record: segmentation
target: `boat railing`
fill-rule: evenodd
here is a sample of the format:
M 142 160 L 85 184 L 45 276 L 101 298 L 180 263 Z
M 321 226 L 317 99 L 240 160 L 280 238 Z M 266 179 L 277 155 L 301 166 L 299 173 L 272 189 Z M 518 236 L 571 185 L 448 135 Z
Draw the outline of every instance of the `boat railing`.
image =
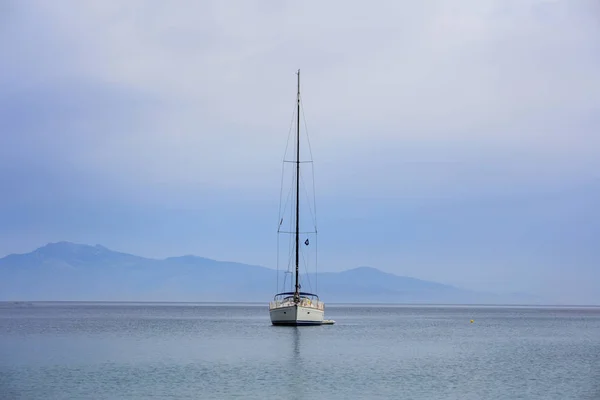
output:
M 304 307 L 309 307 L 314 308 L 320 310 L 324 310 L 325 304 L 321 301 L 312 301 L 308 299 L 302 299 L 299 304 Z M 280 301 L 282 300 L 277 300 L 269 302 L 269 309 L 273 309 L 282 307 L 286 307 L 294 305 L 294 303 L 288 300 Z

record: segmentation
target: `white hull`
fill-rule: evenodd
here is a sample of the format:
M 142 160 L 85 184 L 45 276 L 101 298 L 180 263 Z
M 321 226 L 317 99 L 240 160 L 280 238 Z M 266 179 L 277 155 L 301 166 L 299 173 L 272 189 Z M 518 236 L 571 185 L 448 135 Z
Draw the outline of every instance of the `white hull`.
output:
M 288 306 L 282 306 L 270 309 L 270 317 L 273 325 L 289 325 L 293 326 L 306 325 L 322 325 L 324 318 L 324 310 L 313 307 L 309 307 L 298 305 L 292 305 Z

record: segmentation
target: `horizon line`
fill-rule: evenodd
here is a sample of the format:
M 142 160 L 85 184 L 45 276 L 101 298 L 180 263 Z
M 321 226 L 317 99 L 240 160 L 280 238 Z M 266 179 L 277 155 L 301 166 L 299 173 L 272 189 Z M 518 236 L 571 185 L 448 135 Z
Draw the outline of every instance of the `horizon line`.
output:
M 517 303 L 513 304 L 509 303 L 421 303 L 417 302 L 411 303 L 397 303 L 363 302 L 355 303 L 349 302 L 330 302 L 328 306 L 363 306 L 426 307 L 481 307 L 523 308 L 600 308 L 600 304 L 535 304 Z M 269 302 L 255 301 L 241 301 L 235 302 L 213 301 L 180 301 L 122 300 L 0 300 L 0 304 L 57 304 L 136 304 L 145 305 L 149 304 L 166 305 L 199 305 L 197 306 L 226 305 L 263 306 Z

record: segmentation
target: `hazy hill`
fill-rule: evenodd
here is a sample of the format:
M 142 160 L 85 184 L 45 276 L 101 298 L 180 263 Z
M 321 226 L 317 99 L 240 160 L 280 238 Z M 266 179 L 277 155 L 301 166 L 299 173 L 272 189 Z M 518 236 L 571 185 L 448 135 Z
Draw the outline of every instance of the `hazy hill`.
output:
M 238 263 L 218 261 L 194 256 L 171 257 L 164 259 L 151 259 L 113 251 L 99 245 L 93 246 L 62 242 L 49 244 L 26 254 L 13 254 L 0 259 L 0 300 L 81 300 L 162 301 L 269 301 L 275 293 L 277 271 L 263 267 Z M 360 267 L 337 273 L 319 273 L 318 278 L 318 293 L 325 302 L 394 302 L 445 303 L 467 303 L 506 302 L 511 300 L 488 294 L 476 293 L 437 283 L 385 273 L 371 267 Z M 315 275 L 311 274 L 308 279 L 302 278 L 303 290 L 310 291 L 315 289 Z M 284 276 L 280 271 L 280 283 Z M 511 299 L 517 302 L 524 299 Z

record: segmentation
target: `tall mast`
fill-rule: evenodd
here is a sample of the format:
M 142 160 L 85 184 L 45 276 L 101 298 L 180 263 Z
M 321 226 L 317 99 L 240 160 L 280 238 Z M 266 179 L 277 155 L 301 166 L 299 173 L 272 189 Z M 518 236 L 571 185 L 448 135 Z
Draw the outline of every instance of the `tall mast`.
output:
M 297 125 L 296 170 L 296 215 L 295 238 L 295 288 L 294 299 L 297 303 L 300 297 L 299 292 L 300 292 L 299 287 L 299 190 L 300 156 L 300 69 L 297 73 L 298 77 L 297 100 Z

